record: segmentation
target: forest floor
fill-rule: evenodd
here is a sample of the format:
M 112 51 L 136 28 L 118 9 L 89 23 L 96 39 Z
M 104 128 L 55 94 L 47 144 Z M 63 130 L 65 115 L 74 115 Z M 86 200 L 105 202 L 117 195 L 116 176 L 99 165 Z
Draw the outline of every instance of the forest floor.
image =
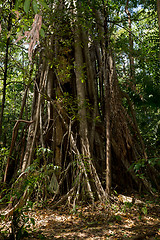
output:
M 118 195 L 116 199 L 117 200 L 110 203 L 110 207 L 109 205 L 96 202 L 94 210 L 91 205 L 85 206 L 87 205 L 78 206 L 74 209 L 65 205 L 59 206 L 56 210 L 52 208 L 52 203 L 49 208 L 36 208 L 29 213 L 29 217 L 34 219 L 35 223 L 34 227 L 28 237 L 24 238 L 24 240 L 37 240 L 66 239 L 66 240 L 75 239 L 111 239 L 160 239 L 160 198 L 147 198 L 146 196 L 140 199 L 131 199 L 133 198 L 122 195 Z

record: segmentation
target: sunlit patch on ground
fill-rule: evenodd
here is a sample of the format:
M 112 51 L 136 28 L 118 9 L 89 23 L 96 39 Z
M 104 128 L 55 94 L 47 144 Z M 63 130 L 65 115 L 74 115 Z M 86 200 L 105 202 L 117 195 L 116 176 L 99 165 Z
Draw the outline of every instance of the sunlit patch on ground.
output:
M 28 238 L 25 238 L 25 240 L 34 240 L 43 239 L 47 240 L 56 239 L 67 239 L 65 240 L 74 239 L 115 239 L 160 239 L 160 206 L 158 205 L 141 203 L 133 204 L 129 204 L 126 202 L 119 201 L 110 206 L 110 210 L 104 203 L 104 205 L 97 202 L 94 210 L 92 210 L 91 206 L 78 206 L 74 211 L 66 206 L 60 206 L 58 209 L 54 210 L 50 208 L 40 209 L 35 209 L 28 214 L 30 218 L 34 218 L 35 222 L 35 226 L 30 228 L 30 234 Z M 5 225 L 9 228 L 10 222 Z

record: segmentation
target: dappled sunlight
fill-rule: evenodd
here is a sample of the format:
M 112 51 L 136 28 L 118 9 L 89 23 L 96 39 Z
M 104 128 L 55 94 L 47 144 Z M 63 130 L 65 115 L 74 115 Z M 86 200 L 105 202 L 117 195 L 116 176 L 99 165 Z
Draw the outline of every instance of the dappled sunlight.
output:
M 149 236 L 151 240 L 153 236 L 155 240 L 160 238 L 160 215 L 160 208 L 159 206 L 153 209 L 151 205 L 147 205 L 147 214 L 145 214 L 139 209 L 143 209 L 143 205 L 134 204 L 130 207 L 126 207 L 127 203 L 117 202 L 116 207 L 110 211 L 108 210 L 106 204 L 102 205 L 98 201 L 94 210 L 92 212 L 91 206 L 77 207 L 75 211 L 65 206 L 60 206 L 57 210 L 47 209 L 38 209 L 33 212 L 31 212 L 31 216 L 35 218 L 35 231 L 30 238 L 25 240 L 34 239 L 39 239 L 38 236 L 42 235 L 46 237 L 45 239 L 101 239 L 123 239 L 127 238 L 136 239 L 147 239 L 147 236 Z
M 72 1 L 34 0 L 6 0 L 0 2 L 0 49 L 1 53 L 0 68 L 0 220 L 0 240 L 5 240 L 100 239 L 160 239 L 160 89 L 160 0 L 155 1 L 105 1 L 100 0 L 88 1 L 77 0 Z
M 132 204 L 129 202 L 123 202 L 118 200 L 117 197 L 117 201 L 110 205 L 109 209 L 107 204 L 100 203 L 99 201 L 95 203 L 95 207 L 93 210 L 91 205 L 83 205 L 78 206 L 74 209 L 67 205 L 61 205 L 56 209 L 52 209 L 52 205 L 48 208 L 40 208 L 34 207 L 30 212 L 24 212 L 25 216 L 35 220 L 35 225 L 31 224 L 32 221 L 27 222 L 28 227 L 29 236 L 24 238 L 26 240 L 33 240 L 44 239 L 48 240 L 55 239 L 160 239 L 160 206 L 154 202 L 150 203 L 146 203 L 141 200 L 136 199 L 136 203 Z M 2 221 L 1 228 L 5 226 L 5 230 L 11 230 L 11 221 Z

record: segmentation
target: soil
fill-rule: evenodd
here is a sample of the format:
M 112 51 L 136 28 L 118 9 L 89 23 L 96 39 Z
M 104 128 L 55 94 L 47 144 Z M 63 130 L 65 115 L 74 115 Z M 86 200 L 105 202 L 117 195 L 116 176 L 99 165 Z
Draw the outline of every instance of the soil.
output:
M 34 218 L 35 225 L 30 228 L 30 233 L 28 237 L 22 238 L 25 240 L 36 240 L 67 239 L 65 240 L 76 239 L 113 239 L 160 239 L 160 203 L 158 198 L 154 199 L 146 199 L 146 197 L 140 199 L 136 199 L 122 195 L 118 195 L 115 202 L 115 200 L 110 203 L 110 205 L 97 202 L 96 201 L 94 210 L 91 205 L 85 206 L 87 205 L 80 204 L 74 208 L 67 205 L 59 206 L 56 210 L 52 208 L 52 204 L 48 204 L 49 207 L 43 208 L 36 208 L 28 213 L 30 218 Z

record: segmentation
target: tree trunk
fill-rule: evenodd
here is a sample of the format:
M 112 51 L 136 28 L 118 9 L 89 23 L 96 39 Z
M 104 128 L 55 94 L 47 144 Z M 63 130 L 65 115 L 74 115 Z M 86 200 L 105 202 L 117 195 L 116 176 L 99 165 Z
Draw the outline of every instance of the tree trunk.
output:
M 87 71 L 87 85 L 88 95 L 90 102 L 93 107 L 92 111 L 91 112 L 91 130 L 89 131 L 89 135 L 91 152 L 93 152 L 93 147 L 95 135 L 95 132 L 96 118 L 98 115 L 98 110 L 97 95 L 95 83 L 96 75 L 95 77 L 95 72 L 93 67 L 93 63 L 91 61 L 91 57 L 88 45 L 88 32 L 83 29 L 82 32 L 82 36 L 84 47 L 84 52 L 85 60 Z
M 110 37 L 108 28 L 106 6 L 104 6 L 103 12 L 92 5 L 94 24 L 94 32 L 91 33 L 92 28 L 88 29 L 88 20 L 83 19 L 80 3 L 82 1 L 75 2 L 74 14 L 69 22 L 63 11 L 65 6 L 62 0 L 59 8 L 56 5 L 55 12 L 59 16 L 52 25 L 50 31 L 54 33 L 51 37 L 48 35 L 44 44 L 40 55 L 39 72 L 35 81 L 33 97 L 32 114 L 31 121 L 33 121 L 29 128 L 28 135 L 26 142 L 25 152 L 22 164 L 22 172 L 36 159 L 35 148 L 39 146 L 46 150 L 46 148 L 52 151 L 52 156 L 47 159 L 43 152 L 41 157 L 39 166 L 47 170 L 47 165 L 53 167 L 52 172 L 58 166 L 60 170 L 58 177 L 52 173 L 53 178 L 48 174 L 51 188 L 55 189 L 53 200 L 60 198 L 59 203 L 67 199 L 75 206 L 75 202 L 82 196 L 82 198 L 88 195 L 94 205 L 95 198 L 105 202 L 111 192 L 111 187 L 117 185 L 123 189 L 130 185 L 136 188 L 141 184 L 150 190 L 148 182 L 137 177 L 133 169 L 128 170 L 131 165 L 139 158 L 144 158 L 145 152 L 144 146 L 135 119 L 132 108 L 127 97 L 122 94 L 117 77 L 114 59 L 114 55 L 109 42 Z M 124 109 L 123 98 L 127 99 L 128 105 L 128 109 Z M 62 33 L 57 32 L 61 28 L 63 29 Z M 47 182 L 45 182 L 45 189 L 47 189 Z M 83 7 L 84 12 L 87 6 Z M 103 190 L 106 185 L 106 192 Z M 100 116 L 97 122 L 97 116 Z M 114 185 L 114 176 L 116 176 Z M 102 174 L 106 174 L 104 178 Z
M 130 69 L 130 80 L 131 88 L 135 91 L 136 84 L 135 79 L 135 69 L 134 64 L 133 49 L 133 40 L 132 33 L 131 18 L 131 14 L 128 9 L 129 0 L 127 0 L 126 6 L 125 7 L 125 11 L 128 17 L 128 24 L 129 40 L 129 53 Z
M 85 82 L 83 70 L 84 67 L 83 60 L 81 45 L 80 33 L 80 29 L 79 28 L 75 30 L 75 65 L 76 77 L 77 95 L 78 105 L 79 110 L 78 112 L 80 120 L 79 125 L 80 123 L 80 133 L 82 150 L 82 154 L 85 156 L 86 156 L 90 157 L 90 153 L 88 137 L 88 129 L 86 115 L 86 109 L 85 105 L 86 101 L 85 94 Z
M 157 9 L 158 21 L 159 35 L 159 49 L 160 47 L 160 0 L 157 0 Z M 160 60 L 160 49 L 159 51 L 159 62 Z
M 4 180 L 3 180 L 5 184 L 7 177 L 7 173 L 9 165 L 10 159 L 12 155 L 15 145 L 16 140 L 18 135 L 18 131 L 20 122 L 24 122 L 28 124 L 34 123 L 32 122 L 27 121 L 23 120 L 22 119 L 23 113 L 26 102 L 28 89 L 29 89 L 30 83 L 29 83 L 25 90 L 25 91 L 22 102 L 21 109 L 19 116 L 19 118 L 14 127 L 13 131 L 11 144 L 9 154 L 7 161 L 7 163 L 4 175 Z
M 40 78 L 36 83 L 37 83 L 35 86 L 34 98 L 32 110 L 32 119 L 30 120 L 34 121 L 34 123 L 30 125 L 29 130 L 27 141 L 27 144 L 25 154 L 23 161 L 22 168 L 22 172 L 25 171 L 28 166 L 30 166 L 32 160 L 37 134 L 39 123 L 40 113 L 41 95 L 42 94 L 46 79 L 48 72 L 48 68 L 45 63 L 42 63 L 42 68 Z
M 112 84 L 113 80 L 113 62 L 111 56 L 108 56 L 108 58 L 106 61 L 108 60 L 108 68 L 107 70 L 108 74 L 106 74 L 105 79 L 105 111 L 106 129 L 106 192 L 109 196 L 111 192 L 111 136 L 110 111 L 111 93 L 110 85 Z
M 10 37 L 7 37 L 6 46 L 5 58 L 4 65 L 4 70 L 3 87 L 3 95 L 1 107 L 0 120 L 0 137 L 2 141 L 2 131 L 3 117 L 5 105 L 6 93 L 7 80 L 8 64 L 9 48 L 10 41 Z M 11 13 L 9 13 L 8 24 L 8 29 L 7 27 L 8 33 L 9 33 L 11 29 L 12 23 Z M 10 4 L 10 9 L 12 9 L 12 4 Z

